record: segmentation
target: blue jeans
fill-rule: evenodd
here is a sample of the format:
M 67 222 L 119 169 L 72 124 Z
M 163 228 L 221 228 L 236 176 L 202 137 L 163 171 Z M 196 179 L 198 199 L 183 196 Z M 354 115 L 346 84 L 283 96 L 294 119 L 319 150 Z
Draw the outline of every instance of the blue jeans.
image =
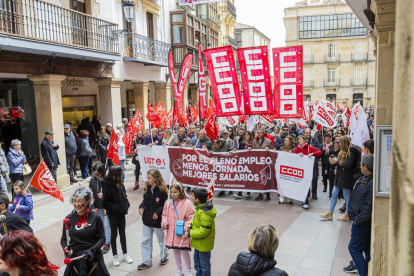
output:
M 334 209 L 336 205 L 339 192 L 341 188 L 340 188 L 335 185 L 334 185 L 331 198 L 330 206 L 329 210 L 334 213 Z M 348 209 L 350 196 L 351 190 L 349 189 L 342 188 L 346 204 L 346 211 L 348 214 Z
M 105 244 L 111 244 L 111 230 L 108 216 L 105 216 L 104 213 L 104 209 L 97 209 L 98 211 L 99 216 L 101 217 L 104 225 L 105 234 L 105 238 L 106 238 Z
M 348 246 L 349 252 L 353 260 L 358 272 L 360 276 L 368 276 L 368 264 L 370 260 L 370 247 L 371 231 L 371 227 L 359 226 L 354 224 L 353 222 L 351 230 L 351 238 Z M 365 256 L 366 257 L 362 256 L 364 251 Z
M 195 249 L 194 250 L 194 265 L 196 272 L 196 276 L 211 276 L 211 261 L 210 263 L 211 255 L 211 251 L 207 252 L 202 252 Z
M 7 185 L 7 184 L 3 176 L 1 174 L 0 176 L 0 191 L 3 193 L 8 194 Z
M 122 181 L 126 180 L 125 179 L 125 160 L 120 160 L 120 165 L 122 169 L 122 174 L 123 172 L 122 177 Z
M 81 172 L 82 178 L 82 179 L 86 179 L 88 176 L 88 165 L 90 157 L 86 156 L 79 156 L 78 158 L 80 165 Z

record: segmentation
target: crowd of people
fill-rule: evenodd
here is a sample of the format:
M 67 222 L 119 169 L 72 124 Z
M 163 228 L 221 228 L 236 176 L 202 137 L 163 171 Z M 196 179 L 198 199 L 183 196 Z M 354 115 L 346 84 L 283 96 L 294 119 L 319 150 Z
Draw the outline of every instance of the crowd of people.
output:
M 218 138 L 211 141 L 201 123 L 196 122 L 185 128 L 178 125 L 173 130 L 160 128 L 141 130 L 134 137 L 132 162 L 135 166 L 135 190 L 139 189 L 141 168 L 138 156 L 140 145 L 190 147 L 215 152 L 227 152 L 252 149 L 277 150 L 315 158 L 312 181 L 307 198 L 301 204 L 302 208 L 309 209 L 311 199 L 318 200 L 318 179 L 321 175 L 324 192 L 328 192 L 331 201 L 327 212 L 319 216 L 324 219 L 332 220 L 337 200 L 341 198 L 346 200 L 339 210 L 344 214 L 336 219 L 343 221 L 353 220 L 349 251 L 353 261 L 343 271 L 367 275 L 370 253 L 370 234 L 372 210 L 372 184 L 374 140 L 364 142 L 363 149 L 351 144 L 348 129 L 341 124 L 342 117 L 337 115 L 338 125 L 335 129 L 316 127 L 312 121 L 303 130 L 293 121 L 281 123 L 276 121 L 273 126 L 259 125 L 250 131 L 243 123 L 221 130 Z M 125 148 L 122 138 L 127 129 L 128 119 L 116 126 L 120 166 L 114 165 L 107 156 L 112 133 L 112 123 L 102 127 L 96 115 L 91 122 L 86 117 L 75 131 L 70 124 L 64 124 L 67 171 L 72 182 L 76 182 L 76 164 L 78 160 L 82 179 L 89 180 L 89 187 L 80 186 L 74 189 L 69 200 L 74 208 L 67 217 L 62 229 L 61 245 L 68 262 L 64 275 L 110 275 L 102 256 L 112 251 L 113 257 L 112 266 L 119 266 L 121 262 L 134 263 L 128 252 L 126 236 L 126 219 L 130 206 L 124 184 L 126 159 Z M 175 182 L 168 187 L 158 170 L 149 170 L 144 187 L 144 196 L 139 208 L 143 223 L 141 247 L 142 263 L 137 266 L 138 271 L 149 268 L 153 265 L 152 253 L 154 232 L 160 249 L 161 265 L 167 265 L 172 252 L 175 260 L 178 275 L 192 275 L 192 261 L 197 275 L 211 275 L 211 252 L 214 248 L 216 208 L 207 200 L 208 192 L 203 188 L 197 188 L 191 191 L 191 198 L 187 195 L 188 190 L 181 183 Z M 1 223 L 0 232 L 3 236 L 0 242 L 0 271 L 6 275 L 57 275 L 57 267 L 48 261 L 42 246 L 33 235 L 30 222 L 33 218 L 33 196 L 24 183 L 23 166 L 27 161 L 19 140 L 12 140 L 7 154 L 0 148 L 0 219 Z M 275 267 L 274 255 L 279 243 L 279 238 L 276 229 L 270 225 L 263 225 L 255 228 L 250 234 L 248 240 L 248 252 L 240 253 L 227 275 L 288 275 L 284 271 Z M 59 161 L 58 153 L 59 145 L 55 144 L 53 131 L 47 131 L 41 145 L 41 151 L 46 164 L 55 180 Z M 369 114 L 367 124 L 372 133 L 374 126 L 374 115 Z M 256 201 L 271 200 L 270 193 L 257 195 Z M 279 203 L 292 203 L 291 199 L 279 194 Z M 7 186 L 12 181 L 12 203 L 9 202 Z M 242 192 L 228 191 L 237 200 L 243 198 Z M 118 254 L 116 241 L 119 234 L 122 254 Z M 35 259 L 28 250 L 34 247 L 39 254 Z M 23 265 L 26 259 L 30 259 L 30 270 Z M 225 191 L 219 191 L 218 197 L 226 196 Z M 18 248 L 13 248 L 16 243 L 23 244 Z M 193 259 L 189 253 L 194 248 Z M 23 256 L 16 261 L 15 255 Z M 93 158 L 98 161 L 93 165 Z

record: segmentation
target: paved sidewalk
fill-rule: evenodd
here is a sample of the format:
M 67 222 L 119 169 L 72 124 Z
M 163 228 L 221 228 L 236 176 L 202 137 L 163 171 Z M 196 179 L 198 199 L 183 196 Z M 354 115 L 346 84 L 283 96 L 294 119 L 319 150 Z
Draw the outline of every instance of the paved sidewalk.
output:
M 222 199 L 214 198 L 214 204 L 219 212 L 216 221 L 216 239 L 215 248 L 212 253 L 212 275 L 216 276 L 227 275 L 229 268 L 241 251 L 247 251 L 247 238 L 251 230 L 259 224 L 273 224 L 280 234 L 280 245 L 276 253 L 277 267 L 286 270 L 289 275 L 320 276 L 343 276 L 348 274 L 342 272 L 342 268 L 347 265 L 351 259 L 347 250 L 351 226 L 350 222 L 324 221 L 319 218 L 319 213 L 326 212 L 329 205 L 328 193 L 319 192 L 319 200 L 312 201 L 310 210 L 305 210 L 300 207 L 298 202 L 292 205 L 288 204 L 278 204 L 278 197 L 276 193 L 271 193 L 272 201 L 254 202 L 255 194 L 250 199 L 234 200 L 233 196 L 228 195 Z M 126 231 L 128 252 L 135 262 L 129 265 L 123 262 L 119 267 L 112 267 L 112 256 L 111 252 L 105 255 L 105 261 L 110 272 L 113 276 L 136 275 L 174 275 L 176 271 L 174 258 L 171 253 L 169 265 L 160 266 L 159 249 L 158 244 L 154 236 L 153 267 L 143 271 L 135 270 L 141 261 L 141 252 L 140 248 L 142 225 L 141 218 L 138 213 L 138 206 L 142 200 L 143 186 L 136 191 L 131 190 L 134 184 L 133 166 L 128 166 L 126 176 L 126 184 L 128 198 L 131 204 L 130 210 L 127 216 L 127 227 Z M 48 196 L 38 195 L 35 200 L 34 219 L 31 224 L 37 236 L 47 249 L 47 254 L 52 263 L 62 266 L 59 275 L 63 275 L 64 268 L 63 263 L 64 259 L 60 245 L 60 239 L 62 232 L 62 220 L 73 208 L 68 202 L 70 191 L 77 185 L 73 185 L 64 192 L 65 204 Z M 343 201 L 339 200 L 337 210 Z M 336 211 L 335 220 L 340 214 Z M 120 251 L 120 245 L 118 240 L 118 251 Z M 321 182 L 318 189 L 322 190 Z

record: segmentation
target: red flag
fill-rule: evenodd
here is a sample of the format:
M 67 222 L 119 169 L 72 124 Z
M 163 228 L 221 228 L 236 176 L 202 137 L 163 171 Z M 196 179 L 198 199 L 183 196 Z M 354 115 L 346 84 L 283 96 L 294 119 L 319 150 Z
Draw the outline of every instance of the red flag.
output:
M 216 113 L 217 115 L 216 111 L 216 107 L 214 102 L 210 99 L 209 100 L 209 109 L 211 107 L 215 115 Z M 207 113 L 207 118 L 209 116 Z
M 243 122 L 244 120 L 248 118 L 248 116 L 244 115 L 239 115 L 239 123 Z
M 54 197 L 58 199 L 64 203 L 64 199 L 62 193 L 56 183 L 53 177 L 44 160 L 43 158 L 38 167 L 34 173 L 29 183 L 31 185 L 37 189 Z
M 268 50 L 268 46 L 260 46 L 258 47 L 253 47 L 237 49 L 237 53 L 239 62 L 243 85 L 244 114 L 251 115 L 272 114 L 274 113 L 273 102 L 273 95 L 270 72 Z
M 192 65 L 193 54 L 189 53 L 188 52 L 184 59 L 181 68 L 178 82 L 177 91 L 179 97 L 177 101 L 181 104 L 181 102 L 183 98 L 184 91 L 188 77 L 189 77 L 191 71 Z
M 118 137 L 114 130 L 113 129 L 111 136 L 111 138 L 108 150 L 107 157 L 108 159 L 112 159 L 112 163 L 116 165 L 120 166 L 119 156 L 118 151 Z
M 138 108 L 138 112 L 136 112 L 134 117 L 129 121 L 127 130 L 125 134 L 122 138 L 123 141 L 125 145 L 125 150 L 126 154 L 134 154 L 133 149 L 132 151 L 133 145 L 133 140 L 139 129 L 139 125 L 137 125 L 138 118 L 140 118 L 140 113 Z
M 145 129 L 144 124 L 141 117 L 141 112 L 139 108 L 138 109 L 136 113 L 137 119 L 135 122 L 134 129 L 145 131 L 143 130 Z
M 242 114 L 240 109 L 241 103 L 241 97 L 240 90 L 232 46 L 226 46 L 217 48 L 204 50 L 204 53 L 207 65 L 213 95 L 216 105 L 217 112 L 216 115 L 220 117 L 238 115 Z
M 209 137 L 211 141 L 213 141 L 218 138 L 219 131 L 213 115 L 210 115 L 207 120 L 206 125 L 205 123 L 204 130 L 206 131 L 206 135 Z
M 11 107 L 9 110 L 9 115 L 11 119 L 16 120 L 18 118 L 26 119 L 25 118 L 24 111 L 21 107 L 17 106 L 19 107 Z
M 189 117 L 188 108 L 186 105 L 186 107 L 183 114 L 185 116 L 182 116 L 183 124 L 185 127 L 189 127 Z
M 301 118 L 303 114 L 303 45 L 293 46 L 273 49 L 274 71 L 274 93 L 275 113 L 278 118 Z
M 213 203 L 214 189 L 215 182 L 215 178 L 213 177 L 207 188 L 208 193 L 208 197 L 207 200 L 211 202 L 212 203 Z
M 206 84 L 204 68 L 202 58 L 202 45 L 200 42 L 199 47 L 199 102 L 200 120 L 202 120 L 207 117 L 206 116 L 207 111 L 206 92 Z
M 147 105 L 148 111 L 148 115 L 147 113 L 146 117 L 153 127 L 157 128 L 162 124 L 161 119 L 158 115 L 157 113 L 152 106 L 148 103 Z
M 207 118 L 209 118 L 211 114 L 212 116 L 213 114 L 213 118 L 215 113 L 212 105 L 210 105 L 207 112 Z
M 164 124 L 164 129 L 170 128 L 172 123 L 173 115 L 173 109 L 172 106 L 170 110 L 167 114 L 167 121 L 165 125 Z
M 194 106 L 194 108 L 190 106 L 189 108 L 191 113 L 191 120 L 194 122 L 198 120 L 198 112 L 196 112 L 196 108 Z
M 161 122 L 164 124 L 166 124 L 167 117 L 167 113 L 165 108 L 162 102 L 159 102 L 155 109 L 157 114 L 161 119 Z

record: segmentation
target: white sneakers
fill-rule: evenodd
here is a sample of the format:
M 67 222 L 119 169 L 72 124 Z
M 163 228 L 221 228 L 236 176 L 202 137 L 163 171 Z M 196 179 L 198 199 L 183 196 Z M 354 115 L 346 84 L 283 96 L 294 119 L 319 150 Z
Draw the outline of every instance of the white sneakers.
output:
M 120 263 L 117 255 L 115 255 L 113 261 L 113 266 L 118 267 L 116 266 L 120 266 Z
M 193 274 L 192 275 L 192 270 L 187 270 L 186 275 L 187 276 L 192 276 Z
M 129 264 L 133 263 L 133 259 L 127 254 L 125 254 L 124 253 L 123 258 L 122 260 L 126 262 L 128 264 Z
M 184 273 L 181 271 L 177 271 L 177 273 L 173 276 L 184 276 Z
M 175 275 L 175 276 L 192 276 L 193 274 L 192 275 L 192 270 L 187 270 L 185 275 L 184 274 L 184 272 L 180 271 L 178 271 Z
M 124 254 L 122 258 L 122 261 L 124 261 L 128 264 L 129 264 L 133 263 L 133 259 L 127 254 Z M 119 259 L 117 255 L 115 255 L 113 261 L 113 266 L 116 266 L 114 267 L 120 266 L 120 264 Z

